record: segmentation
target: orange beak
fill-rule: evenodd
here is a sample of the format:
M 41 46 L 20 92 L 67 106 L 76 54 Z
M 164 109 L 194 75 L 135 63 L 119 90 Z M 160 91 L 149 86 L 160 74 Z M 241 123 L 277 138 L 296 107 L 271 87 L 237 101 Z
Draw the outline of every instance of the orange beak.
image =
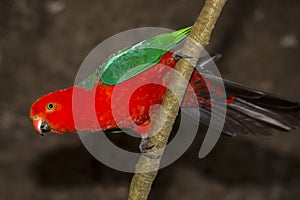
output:
M 42 119 L 38 118 L 34 118 L 36 119 L 33 119 L 33 124 L 34 130 L 40 134 L 42 134 L 41 129 L 40 128 L 42 123 Z
M 33 126 L 35 131 L 39 133 L 38 134 L 42 135 L 42 136 L 46 133 L 51 132 L 51 128 L 48 124 L 48 123 L 44 121 L 40 118 L 38 117 L 34 117 L 33 120 Z

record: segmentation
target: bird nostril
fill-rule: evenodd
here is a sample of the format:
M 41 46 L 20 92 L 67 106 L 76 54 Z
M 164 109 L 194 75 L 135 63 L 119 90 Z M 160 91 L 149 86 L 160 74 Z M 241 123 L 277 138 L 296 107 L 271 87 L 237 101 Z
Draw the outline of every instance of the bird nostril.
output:
M 40 128 L 40 129 L 42 133 L 46 133 L 51 131 L 51 127 L 47 124 L 49 123 L 43 122 L 42 121 Z

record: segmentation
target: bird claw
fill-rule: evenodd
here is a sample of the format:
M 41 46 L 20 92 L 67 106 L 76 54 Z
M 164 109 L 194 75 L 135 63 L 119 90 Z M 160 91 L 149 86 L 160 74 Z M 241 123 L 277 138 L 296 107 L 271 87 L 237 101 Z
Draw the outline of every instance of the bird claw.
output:
M 184 54 L 178 50 L 176 51 L 172 54 L 173 59 L 177 62 L 181 59 L 184 58 L 191 58 L 193 57 Z
M 149 139 L 149 137 L 143 137 L 140 142 L 139 147 L 140 152 L 142 153 L 146 153 L 146 151 L 151 149 L 155 146 L 154 145 L 148 146 L 147 143 Z
M 198 69 L 203 70 L 204 68 L 204 66 L 213 61 L 215 61 L 222 57 L 222 55 L 218 53 L 214 54 L 208 55 L 207 56 L 203 56 L 199 58 L 198 59 L 195 67 Z M 178 50 L 172 54 L 173 59 L 177 62 L 181 59 L 184 58 L 192 58 L 194 57 L 190 56 L 184 54 Z
M 149 137 L 143 137 L 140 142 L 139 147 L 140 152 L 146 157 L 150 158 L 151 159 L 157 159 L 161 157 L 160 155 L 156 155 L 149 153 L 147 153 L 147 150 L 149 150 L 153 148 L 154 146 L 155 145 L 148 146 L 147 143 L 149 139 Z

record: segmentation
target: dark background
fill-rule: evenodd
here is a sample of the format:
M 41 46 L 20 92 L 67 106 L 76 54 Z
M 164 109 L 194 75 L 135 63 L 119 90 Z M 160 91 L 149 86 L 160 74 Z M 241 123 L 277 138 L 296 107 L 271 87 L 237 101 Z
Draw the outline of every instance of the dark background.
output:
M 47 92 L 67 87 L 72 85 L 77 71 L 82 61 L 92 48 L 108 37 L 125 30 L 138 27 L 152 26 L 176 29 L 193 24 L 200 10 L 203 1 L 197 0 L 110 0 L 91 0 L 87 1 L 73 0 L 0 0 L 0 84 L 1 88 L 0 113 L 0 199 L 41 199 L 45 200 L 86 199 L 126 199 L 127 193 L 132 175 L 111 169 L 103 165 L 93 158 L 82 145 L 76 134 L 56 135 L 40 137 L 35 133 L 28 115 L 30 107 L 34 100 Z M 152 190 L 150 199 L 224 199 L 228 200 L 275 199 L 299 199 L 300 193 L 300 130 L 287 134 L 282 134 L 272 137 L 241 136 L 234 138 L 222 137 L 211 154 L 204 159 L 198 159 L 199 141 L 195 143 L 183 157 L 168 167 L 160 171 Z M 212 39 L 209 51 L 223 53 L 223 59 L 217 63 L 224 78 L 300 100 L 299 85 L 300 68 L 299 67 L 300 1 L 296 0 L 253 0 L 249 1 L 229 0 L 218 23 Z

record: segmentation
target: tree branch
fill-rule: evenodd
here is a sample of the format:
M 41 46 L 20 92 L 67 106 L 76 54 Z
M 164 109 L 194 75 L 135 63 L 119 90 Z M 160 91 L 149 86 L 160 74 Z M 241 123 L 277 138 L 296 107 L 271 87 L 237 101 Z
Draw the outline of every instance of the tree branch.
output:
M 193 63 L 189 60 L 185 59 L 181 59 L 177 64 L 175 68 L 179 73 L 174 73 L 171 81 L 162 103 L 163 109 L 160 109 L 157 119 L 156 119 L 151 132 L 151 137 L 148 142 L 149 147 L 153 144 L 155 145 L 151 150 L 151 154 L 155 156 L 162 156 L 165 147 L 168 141 L 169 136 L 178 113 L 188 82 L 194 70 Z M 227 0 L 206 0 L 201 12 L 195 23 L 185 44 L 182 53 L 196 58 L 200 56 L 203 46 L 208 46 L 212 31 L 224 5 Z M 142 154 L 136 166 L 136 172 L 133 177 L 130 187 L 128 200 L 146 200 L 150 192 L 152 184 L 158 172 L 160 164 L 161 157 L 157 159 L 152 159 L 143 155 Z

